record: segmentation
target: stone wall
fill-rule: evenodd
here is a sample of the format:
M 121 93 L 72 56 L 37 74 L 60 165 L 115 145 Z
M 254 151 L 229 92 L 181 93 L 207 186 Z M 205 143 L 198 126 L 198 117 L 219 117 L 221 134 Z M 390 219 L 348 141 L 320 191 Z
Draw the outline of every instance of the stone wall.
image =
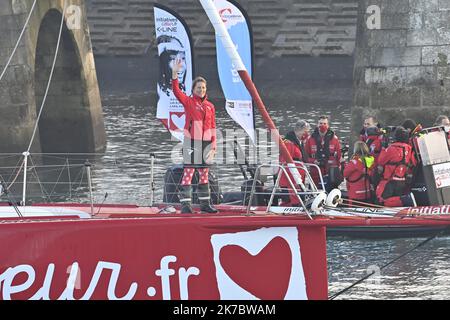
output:
M 242 7 L 247 11 L 253 26 L 255 60 L 254 79 L 266 103 L 313 105 L 351 105 L 352 94 L 353 55 L 355 44 L 356 22 L 358 0 L 238 0 Z M 153 8 L 155 1 L 147 0 L 87 0 L 88 17 L 101 89 L 103 95 L 113 94 L 117 95 L 136 94 L 147 92 L 154 95 L 157 81 L 159 64 L 156 54 Z M 223 96 L 217 74 L 214 31 L 198 1 L 180 0 L 160 0 L 159 3 L 175 10 L 184 18 L 191 29 L 194 40 L 194 49 L 196 72 L 209 80 L 210 97 L 219 99 Z M 154 104 L 155 98 L 145 98 L 148 104 Z
M 85 18 L 80 24 L 81 28 L 69 30 L 65 24 L 62 31 L 61 44 L 52 84 L 38 128 L 31 152 L 93 152 L 103 150 L 107 144 L 99 88 L 87 22 Z M 27 150 L 31 139 L 48 80 L 57 42 L 64 4 L 64 0 L 38 0 L 30 20 L 29 25 L 0 86 L 0 111 L 1 115 L 0 132 L 0 152 L 21 153 Z M 29 0 L 0 1 L 0 70 L 2 70 L 14 47 L 33 3 Z M 83 0 L 70 0 L 66 4 L 79 6 L 82 11 L 86 13 Z
M 242 7 L 247 11 L 254 29 L 255 52 L 257 56 L 271 57 L 290 56 L 330 56 L 340 55 L 347 56 L 352 55 L 355 45 L 356 24 L 358 0 L 238 0 Z M 94 50 L 97 56 L 141 56 L 149 49 L 153 50 L 155 38 L 153 9 L 155 1 L 147 0 L 86 0 Z M 213 30 L 205 14 L 198 1 L 180 0 L 162 0 L 157 2 L 175 10 L 184 18 L 191 29 L 195 42 L 196 53 L 200 56 L 215 56 L 215 42 Z
M 450 114 L 450 71 L 448 63 L 448 59 L 450 52 L 450 0 L 362 0 L 359 14 L 355 61 L 355 74 L 353 120 L 353 127 L 356 131 L 361 124 L 362 118 L 368 114 L 377 115 L 383 123 L 390 125 L 400 125 L 405 118 L 411 118 L 426 126 L 432 125 L 436 117 L 441 114 Z M 378 5 L 381 10 L 381 28 L 376 30 L 369 30 L 366 23 L 369 16 L 366 11 L 369 5 Z

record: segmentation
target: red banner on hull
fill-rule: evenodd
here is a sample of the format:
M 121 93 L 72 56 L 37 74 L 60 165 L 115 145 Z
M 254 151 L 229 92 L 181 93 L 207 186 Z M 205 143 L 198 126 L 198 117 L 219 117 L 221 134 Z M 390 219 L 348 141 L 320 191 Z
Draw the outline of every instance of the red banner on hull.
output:
M 102 299 L 224 300 L 278 300 L 327 299 L 326 237 L 324 226 L 308 226 L 307 221 L 296 221 L 283 217 L 270 219 L 242 217 L 197 217 L 159 218 L 155 217 L 138 219 L 109 219 L 85 221 L 36 222 L 4 223 L 0 227 L 0 299 L 9 299 Z

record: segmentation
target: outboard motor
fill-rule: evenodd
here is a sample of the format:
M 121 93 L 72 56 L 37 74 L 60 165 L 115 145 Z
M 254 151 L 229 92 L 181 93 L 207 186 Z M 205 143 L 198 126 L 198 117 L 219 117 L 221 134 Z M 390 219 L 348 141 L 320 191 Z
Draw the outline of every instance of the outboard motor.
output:
M 183 165 L 176 165 L 169 168 L 166 172 L 164 179 L 164 184 L 163 203 L 179 203 L 178 187 L 182 184 L 181 183 L 184 169 Z M 210 168 L 209 175 L 209 180 L 211 192 L 211 202 L 214 204 L 220 204 L 222 201 L 222 195 L 218 184 L 218 180 L 214 172 Z M 198 181 L 198 174 L 197 170 L 192 180 L 193 192 L 193 199 L 192 203 L 197 204 L 199 203 L 196 190 Z

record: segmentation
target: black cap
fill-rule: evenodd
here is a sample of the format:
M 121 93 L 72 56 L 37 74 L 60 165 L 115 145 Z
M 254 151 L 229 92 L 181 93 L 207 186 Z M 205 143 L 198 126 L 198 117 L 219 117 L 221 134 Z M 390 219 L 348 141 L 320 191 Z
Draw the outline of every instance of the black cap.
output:
M 409 134 L 407 130 L 403 127 L 397 127 L 395 131 L 394 136 L 396 142 L 407 143 L 409 142 Z
M 380 135 L 380 129 L 377 127 L 370 127 L 366 129 L 366 134 L 369 136 L 375 136 Z
M 414 131 L 417 126 L 417 124 L 414 120 L 410 119 L 406 119 L 402 125 L 403 128 L 408 129 L 411 131 Z

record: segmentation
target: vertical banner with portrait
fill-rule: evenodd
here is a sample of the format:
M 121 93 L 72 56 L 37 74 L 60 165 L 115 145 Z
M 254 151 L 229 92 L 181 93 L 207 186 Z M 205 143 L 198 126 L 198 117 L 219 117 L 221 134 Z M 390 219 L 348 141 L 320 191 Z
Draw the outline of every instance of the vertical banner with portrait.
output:
M 226 100 L 226 109 L 231 118 L 239 124 L 247 133 L 255 144 L 255 126 L 253 105 L 251 96 L 246 88 L 230 58 L 229 58 L 225 49 L 220 39 L 216 37 L 218 71 L 221 84 Z M 229 0 L 214 0 L 214 3 L 221 17 L 242 60 L 250 75 L 252 75 L 253 43 L 251 29 L 251 25 L 247 15 L 237 2 Z
M 174 95 L 172 89 L 172 66 L 175 59 L 180 58 L 184 63 L 185 68 L 178 74 L 180 89 L 188 95 L 192 92 L 193 64 L 191 34 L 186 24 L 180 16 L 168 8 L 155 3 L 154 11 L 156 36 L 160 66 L 159 73 L 159 78 L 157 86 L 158 99 L 157 104 L 157 116 L 176 139 L 183 141 L 183 133 L 185 122 L 185 113 L 184 108 Z

